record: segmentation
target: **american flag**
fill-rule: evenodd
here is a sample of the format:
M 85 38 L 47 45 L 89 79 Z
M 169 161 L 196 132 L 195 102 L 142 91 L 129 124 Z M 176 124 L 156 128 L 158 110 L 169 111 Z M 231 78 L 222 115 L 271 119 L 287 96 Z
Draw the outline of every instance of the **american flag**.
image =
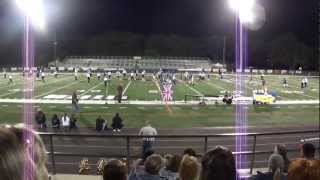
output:
M 173 99 L 172 96 L 173 93 L 172 88 L 172 84 L 164 84 L 162 87 L 162 100 L 165 101 L 171 101 Z

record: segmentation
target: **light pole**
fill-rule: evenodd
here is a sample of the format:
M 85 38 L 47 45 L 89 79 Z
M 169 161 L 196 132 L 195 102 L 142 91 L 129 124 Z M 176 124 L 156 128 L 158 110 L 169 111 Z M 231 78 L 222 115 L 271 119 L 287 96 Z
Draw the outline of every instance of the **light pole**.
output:
M 235 85 L 236 91 L 239 95 L 245 92 L 245 77 L 242 73 L 247 65 L 247 34 L 246 30 L 244 26 L 247 23 L 252 23 L 254 20 L 254 13 L 253 8 L 255 4 L 255 0 L 229 0 L 229 4 L 231 8 L 235 13 L 236 41 L 235 44 L 235 65 L 236 70 Z M 240 102 L 235 102 L 236 104 L 235 109 L 236 107 L 235 116 L 235 132 L 236 136 L 235 141 L 235 149 L 237 153 L 235 156 L 237 170 L 244 169 L 246 168 L 245 164 L 246 160 L 246 156 L 240 153 L 247 151 L 246 147 L 247 143 L 246 136 L 243 134 L 247 133 L 247 111 L 245 106 Z
M 42 0 L 15 0 L 16 5 L 21 11 L 23 15 L 24 19 L 24 25 L 23 56 L 23 69 L 28 68 L 31 72 L 34 66 L 34 46 L 33 31 L 34 29 L 43 30 L 45 25 L 44 21 L 44 17 L 43 6 Z M 33 147 L 34 141 L 34 137 L 32 132 L 33 108 L 32 103 L 34 84 L 33 73 L 31 73 L 24 77 L 23 85 L 24 91 L 23 95 L 26 102 L 24 102 L 23 107 L 23 118 L 25 126 L 28 130 L 23 132 L 23 136 L 24 140 L 28 145 L 28 147 L 25 155 L 27 159 L 24 164 L 23 175 L 23 180 L 33 180 L 35 175 L 34 162 L 34 151 Z
M 57 49 L 58 43 L 57 38 L 57 34 L 55 31 L 53 46 L 54 50 L 53 48 L 54 52 L 54 57 L 53 58 L 55 59 L 53 59 L 55 63 L 55 67 L 57 68 L 58 61 L 57 56 Z

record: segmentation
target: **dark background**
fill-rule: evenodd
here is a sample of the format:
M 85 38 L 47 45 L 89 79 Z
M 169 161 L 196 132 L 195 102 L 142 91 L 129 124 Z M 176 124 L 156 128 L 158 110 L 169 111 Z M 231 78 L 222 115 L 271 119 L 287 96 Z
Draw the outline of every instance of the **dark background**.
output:
M 57 50 L 57 55 L 60 60 L 69 55 L 137 55 L 142 56 L 146 55 L 159 56 L 208 56 L 214 61 L 222 61 L 223 37 L 227 38 L 227 64 L 233 64 L 235 18 L 233 13 L 228 6 L 227 0 L 44 0 L 46 12 L 46 31 L 35 33 L 36 53 L 36 64 L 46 64 L 54 59 L 53 50 L 55 36 L 58 43 Z M 266 10 L 266 20 L 264 26 L 256 31 L 249 31 L 249 65 L 261 68 L 289 68 L 294 69 L 301 65 L 306 69 L 318 69 L 319 56 L 318 33 L 318 7 L 317 0 L 257 0 Z M 21 64 L 23 17 L 11 0 L 0 0 L 0 66 L 17 65 Z

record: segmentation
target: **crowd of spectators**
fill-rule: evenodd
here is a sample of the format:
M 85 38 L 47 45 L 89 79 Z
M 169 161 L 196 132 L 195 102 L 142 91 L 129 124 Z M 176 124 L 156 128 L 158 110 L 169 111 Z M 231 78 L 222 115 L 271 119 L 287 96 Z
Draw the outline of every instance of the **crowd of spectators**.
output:
M 287 151 L 284 145 L 279 145 L 275 146 L 274 152 L 270 156 L 268 162 L 268 172 L 257 172 L 257 175 L 252 176 L 249 180 L 287 180 L 285 179 L 292 180 L 316 180 L 320 179 L 320 160 L 316 160 L 315 157 L 316 147 L 311 143 L 305 143 L 301 146 L 300 153 L 301 157 L 290 161 L 287 156 Z
M 191 148 L 185 149 L 182 155 L 176 154 L 166 154 L 162 156 L 151 149 L 148 149 L 143 155 L 141 159 L 136 160 L 133 164 L 130 172 L 127 171 L 127 164 L 125 160 L 118 160 L 114 159 L 107 161 L 99 161 L 97 168 L 101 167 L 100 174 L 103 175 L 104 180 L 232 180 L 241 179 L 236 170 L 235 160 L 231 151 L 226 148 L 218 145 L 217 147 L 209 151 L 201 157 L 197 155 L 195 151 Z M 316 149 L 312 143 L 306 143 L 301 146 L 301 157 L 290 161 L 287 155 L 287 151 L 284 145 L 276 145 L 274 151 L 270 156 L 268 160 L 268 172 L 257 172 L 257 174 L 250 177 L 249 180 L 320 180 L 320 160 L 315 160 L 315 153 Z

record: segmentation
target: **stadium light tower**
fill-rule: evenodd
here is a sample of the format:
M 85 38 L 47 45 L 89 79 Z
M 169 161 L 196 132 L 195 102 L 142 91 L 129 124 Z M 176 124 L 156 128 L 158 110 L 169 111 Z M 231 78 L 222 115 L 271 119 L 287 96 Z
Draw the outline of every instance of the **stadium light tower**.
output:
M 235 83 L 236 91 L 240 96 L 244 92 L 246 92 L 245 85 L 245 77 L 242 73 L 247 65 L 248 58 L 247 57 L 247 34 L 245 26 L 247 24 L 253 23 L 255 18 L 254 14 L 255 0 L 229 0 L 229 5 L 231 9 L 235 12 L 236 37 L 235 48 L 235 56 L 236 72 Z M 247 111 L 245 105 L 240 102 L 236 102 L 235 121 L 235 132 L 236 136 L 235 141 L 235 148 L 238 153 L 235 157 L 236 161 L 236 167 L 238 170 L 246 168 L 243 162 L 247 161 L 246 160 L 246 156 L 240 153 L 248 150 L 246 149 L 247 141 L 246 136 L 243 135 L 247 132 Z
M 254 21 L 254 17 L 255 18 L 253 9 L 255 5 L 255 0 L 229 0 L 229 5 L 232 10 L 236 13 L 238 14 L 239 19 L 241 23 L 251 23 Z
M 45 27 L 44 15 L 43 4 L 42 0 L 15 0 L 16 5 L 21 11 L 24 17 L 24 30 L 23 53 L 23 69 L 29 68 L 30 73 L 24 77 L 23 86 L 24 89 L 23 92 L 24 99 L 30 102 L 25 102 L 23 105 L 23 120 L 26 128 L 32 130 L 33 111 L 32 100 L 33 96 L 34 82 L 32 70 L 34 66 L 34 54 L 33 33 L 33 29 L 43 31 Z M 24 180 L 34 180 L 35 171 L 33 163 L 34 161 L 34 151 L 33 147 L 34 141 L 34 137 L 31 131 L 25 131 L 23 135 L 24 140 L 28 145 L 27 151 L 25 155 L 27 160 L 24 165 L 24 171 L 23 176 Z M 53 170 L 54 174 L 56 172 Z
M 40 30 L 44 30 L 45 26 L 44 11 L 43 5 L 43 1 L 41 0 L 15 0 L 16 3 L 18 7 L 22 12 L 29 20 L 33 25 L 36 28 Z

